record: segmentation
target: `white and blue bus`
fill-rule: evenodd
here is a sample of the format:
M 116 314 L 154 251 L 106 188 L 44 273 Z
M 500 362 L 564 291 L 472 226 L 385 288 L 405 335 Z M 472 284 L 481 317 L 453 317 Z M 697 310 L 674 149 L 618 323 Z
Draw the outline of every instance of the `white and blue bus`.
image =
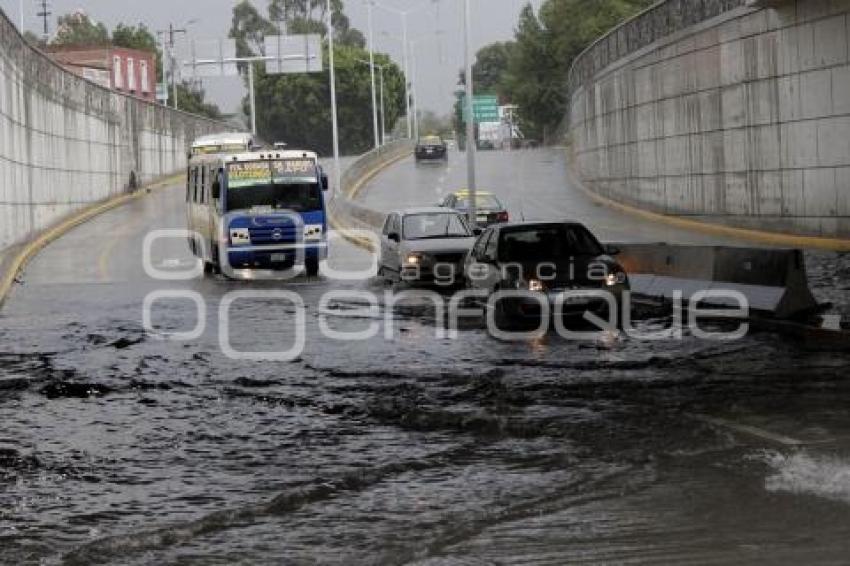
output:
M 188 227 L 193 236 L 189 241 L 193 254 L 204 261 L 206 273 L 223 271 L 227 276 L 239 276 L 240 272 L 255 270 L 287 270 L 301 263 L 310 277 L 318 274 L 320 262 L 326 259 L 328 254 L 326 204 L 324 195 L 328 188 L 328 179 L 313 151 L 274 150 L 233 153 L 199 153 L 190 160 L 187 178 Z

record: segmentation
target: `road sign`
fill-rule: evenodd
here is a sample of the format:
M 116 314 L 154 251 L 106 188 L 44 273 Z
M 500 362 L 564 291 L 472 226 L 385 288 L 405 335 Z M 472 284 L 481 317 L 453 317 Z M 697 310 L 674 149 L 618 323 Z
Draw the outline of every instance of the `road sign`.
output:
M 156 100 L 164 104 L 169 100 L 169 88 L 167 83 L 157 83 L 156 90 Z
M 473 115 L 475 123 L 494 122 L 500 122 L 498 97 L 494 95 L 475 95 L 473 98 Z M 468 120 L 468 112 L 465 100 L 465 95 L 461 99 L 464 110 L 464 120 Z
M 322 60 L 321 37 L 317 34 L 300 34 L 302 35 L 274 36 L 265 36 L 265 42 L 266 70 L 267 74 L 290 74 L 322 72 L 323 68 Z
M 236 55 L 236 47 L 234 39 L 193 40 L 189 46 L 190 52 L 184 54 L 184 66 L 191 69 L 192 76 L 197 78 L 206 77 L 238 76 L 239 72 L 235 61 Z

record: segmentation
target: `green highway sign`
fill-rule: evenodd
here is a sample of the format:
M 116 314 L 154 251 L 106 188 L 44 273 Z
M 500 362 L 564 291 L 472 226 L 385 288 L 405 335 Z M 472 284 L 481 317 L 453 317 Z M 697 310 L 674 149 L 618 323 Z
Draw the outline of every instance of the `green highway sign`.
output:
M 493 95 L 475 95 L 473 98 L 473 115 L 475 123 L 490 122 L 496 122 L 500 121 L 499 114 L 499 106 L 497 96 Z M 464 110 L 464 121 L 468 120 L 468 110 L 466 106 L 466 100 L 464 95 L 461 98 Z

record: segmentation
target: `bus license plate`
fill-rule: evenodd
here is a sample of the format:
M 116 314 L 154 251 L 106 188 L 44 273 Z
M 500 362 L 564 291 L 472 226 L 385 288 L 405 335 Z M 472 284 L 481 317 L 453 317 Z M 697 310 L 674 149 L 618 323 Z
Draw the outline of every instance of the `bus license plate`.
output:
M 270 258 L 272 262 L 285 262 L 289 260 L 289 258 L 288 254 L 282 253 L 274 253 L 276 254 L 271 254 L 271 258 Z

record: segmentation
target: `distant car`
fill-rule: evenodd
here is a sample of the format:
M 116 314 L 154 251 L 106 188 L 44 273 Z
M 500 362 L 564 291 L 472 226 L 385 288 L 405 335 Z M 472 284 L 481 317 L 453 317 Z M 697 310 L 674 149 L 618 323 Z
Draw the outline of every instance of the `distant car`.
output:
M 409 209 L 390 213 L 387 217 L 381 235 L 381 252 L 379 266 L 379 274 L 388 280 L 396 279 L 407 282 L 442 282 L 447 286 L 463 283 L 462 272 L 465 259 L 472 246 L 476 233 L 461 213 L 443 208 L 428 207 Z
M 419 139 L 415 149 L 415 158 L 416 162 L 429 161 L 444 161 L 448 160 L 448 148 L 446 143 L 438 136 L 426 136 Z
M 478 226 L 484 227 L 499 223 L 509 222 L 510 218 L 509 213 L 503 204 L 494 194 L 484 191 L 476 191 L 476 222 Z M 454 209 L 467 215 L 470 211 L 472 202 L 470 194 L 468 190 L 461 190 L 449 195 L 441 202 L 439 206 Z
M 554 303 L 558 296 L 568 290 L 606 290 L 613 294 L 619 309 L 621 294 L 630 288 L 626 272 L 614 258 L 618 250 L 603 246 L 584 225 L 576 222 L 529 222 L 505 224 L 490 227 L 479 236 L 465 262 L 464 273 L 469 288 L 486 291 L 489 296 L 500 290 L 523 290 L 529 292 L 527 296 L 503 298 L 495 303 L 495 321 L 500 328 L 518 322 L 540 322 L 541 306 L 533 294 L 543 294 L 554 312 Z M 565 318 L 582 317 L 587 310 L 602 315 L 608 314 L 608 303 L 604 298 L 579 297 L 564 303 L 563 312 Z

